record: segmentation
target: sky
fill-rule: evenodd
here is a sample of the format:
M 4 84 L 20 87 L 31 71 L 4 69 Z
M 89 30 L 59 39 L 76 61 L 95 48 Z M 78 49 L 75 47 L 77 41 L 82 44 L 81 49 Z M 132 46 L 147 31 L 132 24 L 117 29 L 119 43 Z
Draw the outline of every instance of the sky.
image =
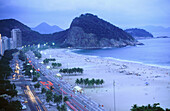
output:
M 0 0 L 0 19 L 7 19 L 12 18 L 16 19 L 30 27 L 34 27 L 39 24 L 43 22 L 46 22 L 51 25 L 56 25 L 64 29 L 70 28 L 69 27 L 71 23 L 74 18 L 80 16 L 81 14 L 90 13 L 97 15 L 98 17 L 103 19 L 113 24 L 122 28 L 138 27 L 143 26 L 151 25 L 169 27 L 170 25 L 170 0 Z

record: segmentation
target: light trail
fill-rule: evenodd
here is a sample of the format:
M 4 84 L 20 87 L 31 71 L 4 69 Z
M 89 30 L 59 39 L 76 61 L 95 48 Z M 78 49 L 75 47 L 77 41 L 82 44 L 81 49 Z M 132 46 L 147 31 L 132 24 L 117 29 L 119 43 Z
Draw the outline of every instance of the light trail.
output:
M 30 98 L 32 102 L 37 104 L 37 103 L 33 94 L 28 85 L 26 86 L 27 90 L 27 93 Z

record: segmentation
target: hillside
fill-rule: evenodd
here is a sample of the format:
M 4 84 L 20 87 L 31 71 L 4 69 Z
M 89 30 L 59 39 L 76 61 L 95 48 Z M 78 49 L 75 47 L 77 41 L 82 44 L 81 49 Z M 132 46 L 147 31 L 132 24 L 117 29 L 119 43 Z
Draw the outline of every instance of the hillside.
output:
M 38 32 L 42 34 L 51 34 L 57 32 L 63 31 L 64 30 L 59 27 L 55 25 L 52 26 L 44 22 L 42 23 L 37 26 L 31 29 Z
M 0 20 L 0 33 L 4 36 L 11 37 L 11 30 L 14 28 L 18 28 L 22 31 L 22 35 L 23 45 L 34 44 L 50 42 L 54 42 L 58 45 L 62 47 L 82 48 L 94 48 L 113 47 L 123 47 L 129 45 L 141 45 L 141 43 L 140 43 L 131 36 L 121 29 L 101 19 L 94 15 L 90 14 L 83 14 L 79 17 L 76 17 L 72 22 L 69 29 L 51 34 L 41 34 L 38 32 L 32 30 L 32 29 L 18 21 L 14 19 L 10 19 Z
M 143 37 L 144 38 L 148 38 L 149 37 L 150 38 L 151 37 L 152 39 L 153 35 L 151 33 L 146 31 L 147 30 L 135 28 L 130 28 L 132 29 L 126 29 L 125 31 L 131 35 L 132 36 L 136 38 Z
M 63 44 L 63 46 L 78 48 L 94 48 L 111 47 L 121 47 L 129 45 L 135 45 L 140 44 L 139 42 L 135 40 L 132 36 L 128 34 L 121 29 L 103 20 L 92 14 L 91 14 L 88 13 L 83 15 L 83 13 L 80 17 L 76 17 L 72 22 L 69 29 L 68 30 L 66 39 Z
M 59 43 L 64 42 L 59 40 L 64 40 L 57 37 L 61 37 L 60 34 L 61 36 L 63 32 L 52 34 L 41 34 L 35 31 L 31 30 L 32 29 L 22 23 L 14 19 L 3 19 L 5 20 L 0 20 L 0 32 L 2 36 L 12 37 L 11 36 L 11 30 L 15 28 L 19 28 L 22 32 L 22 37 L 23 45 L 34 44 L 49 42 L 54 42 Z

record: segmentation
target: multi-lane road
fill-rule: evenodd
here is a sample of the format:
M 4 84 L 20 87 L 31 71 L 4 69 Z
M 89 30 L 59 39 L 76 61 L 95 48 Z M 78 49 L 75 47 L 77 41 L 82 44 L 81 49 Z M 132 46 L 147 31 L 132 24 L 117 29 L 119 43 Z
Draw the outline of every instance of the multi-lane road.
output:
M 43 105 L 41 101 L 36 94 L 33 89 L 30 85 L 30 82 L 26 80 L 25 79 L 22 75 L 22 66 L 23 62 L 19 60 L 18 55 L 18 53 L 17 53 L 15 54 L 14 54 L 12 62 L 11 60 L 11 65 L 10 65 L 14 72 L 16 70 L 16 66 L 20 68 L 18 68 L 19 72 L 18 75 L 16 72 L 16 75 L 14 79 L 11 80 L 14 82 L 19 83 L 21 84 L 16 84 L 21 87 L 25 94 L 24 98 L 27 98 L 27 102 L 29 102 L 25 104 L 29 104 L 26 106 L 29 106 L 29 110 L 27 111 L 31 110 L 32 111 L 47 111 L 47 110 L 44 105 Z
M 104 108 L 100 105 L 89 98 L 83 94 L 78 93 L 74 93 L 73 90 L 72 86 L 64 81 L 65 80 L 62 80 L 58 78 L 56 78 L 56 74 L 52 71 L 47 69 L 44 64 L 39 63 L 39 62 L 35 57 L 32 51 L 28 51 L 26 54 L 28 58 L 31 62 L 31 63 L 36 69 L 40 69 L 40 73 L 44 76 L 41 77 L 42 81 L 50 81 L 52 82 L 55 89 L 53 90 L 57 93 L 63 94 L 63 96 L 67 96 L 69 99 L 66 103 L 69 107 L 71 110 L 78 111 L 104 111 Z

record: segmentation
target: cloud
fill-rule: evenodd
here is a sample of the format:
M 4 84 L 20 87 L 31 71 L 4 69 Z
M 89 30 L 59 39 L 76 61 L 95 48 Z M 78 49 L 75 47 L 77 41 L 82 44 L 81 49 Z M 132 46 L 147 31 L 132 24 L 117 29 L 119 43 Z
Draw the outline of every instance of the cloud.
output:
M 62 27 L 68 27 L 71 20 L 76 16 L 79 16 L 80 14 L 88 12 L 93 13 L 106 20 L 114 24 L 123 25 L 135 25 L 155 24 L 170 25 L 168 21 L 170 18 L 170 9 L 169 4 L 170 6 L 170 0 L 0 0 L 1 5 L 0 6 L 1 16 L 0 14 L 1 19 L 3 15 L 11 17 L 10 16 L 22 19 L 23 20 L 27 21 L 32 19 L 32 23 L 33 22 L 40 20 L 49 21 L 52 23 L 66 24 Z M 65 23 L 65 22 L 69 22 L 69 23 Z M 60 20 L 59 22 L 57 21 Z

